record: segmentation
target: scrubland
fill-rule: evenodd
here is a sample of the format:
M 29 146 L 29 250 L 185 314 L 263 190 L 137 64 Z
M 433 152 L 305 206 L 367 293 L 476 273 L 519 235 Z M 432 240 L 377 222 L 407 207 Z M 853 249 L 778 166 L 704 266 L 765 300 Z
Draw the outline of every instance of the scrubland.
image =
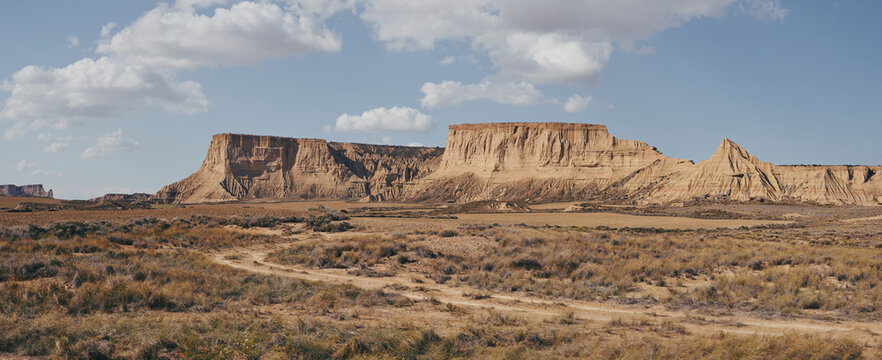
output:
M 793 329 L 769 334 L 725 331 L 707 320 L 721 315 L 757 319 L 816 321 L 820 323 L 871 323 L 882 316 L 882 226 L 875 222 L 847 224 L 831 220 L 814 220 L 782 225 L 713 230 L 612 229 L 607 227 L 533 226 L 512 224 L 434 223 L 402 218 L 404 226 L 367 222 L 322 208 L 311 211 L 272 209 L 268 213 L 237 205 L 207 216 L 190 214 L 162 219 L 118 214 L 114 221 L 61 221 L 22 225 L 18 217 L 0 226 L 0 354 L 70 358 L 399 358 L 412 359 L 461 358 L 730 359 L 856 359 L 880 354 L 873 333 L 861 338 Z M 358 278 L 402 277 L 430 288 L 435 284 L 457 289 L 476 302 L 499 296 L 528 296 L 563 303 L 555 316 L 536 317 L 527 312 L 507 312 L 503 307 L 458 305 L 434 298 L 430 291 L 423 297 L 405 296 L 405 285 L 376 288 L 359 286 Z M 661 309 L 689 314 L 682 319 L 650 315 L 604 320 L 582 317 L 566 310 L 567 301 L 590 301 L 610 307 Z M 224 253 L 228 260 L 259 268 L 267 266 L 236 255 L 253 248 L 268 249 L 265 262 L 292 268 L 278 273 L 249 271 L 219 264 L 211 254 Z M 343 270 L 356 281 L 347 283 L 299 280 L 296 268 Z M 73 219 L 92 218 L 96 214 L 77 214 Z M 231 215 L 245 212 L 264 214 L 257 216 Z M 143 212 L 164 215 L 163 209 Z

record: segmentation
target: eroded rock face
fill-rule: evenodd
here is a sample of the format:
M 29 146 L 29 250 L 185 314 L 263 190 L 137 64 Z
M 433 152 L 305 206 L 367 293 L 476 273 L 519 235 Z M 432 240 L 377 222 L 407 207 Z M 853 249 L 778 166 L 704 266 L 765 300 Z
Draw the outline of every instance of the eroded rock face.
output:
M 214 135 L 202 168 L 190 177 L 165 187 L 154 196 L 154 200 L 184 203 L 263 199 L 342 199 L 368 201 L 529 201 L 578 200 L 602 198 L 651 203 L 683 202 L 692 200 L 781 201 L 869 205 L 882 204 L 882 167 L 860 166 L 778 166 L 761 161 L 733 142 L 725 139 L 711 158 L 696 164 L 689 160 L 668 158 L 644 142 L 618 139 L 609 134 L 604 125 L 549 123 L 494 123 L 450 126 L 446 149 L 327 142 L 323 140 L 227 134 Z
M 12 184 L 5 185 L 0 185 L 0 195 L 11 196 L 40 197 L 49 198 L 53 198 L 53 194 L 52 190 L 46 191 L 42 184 L 37 184 L 17 186 Z
M 378 201 L 398 198 L 403 188 L 429 173 L 436 167 L 443 149 L 435 148 L 373 145 L 329 142 L 323 140 L 228 134 L 220 134 L 213 137 L 205 160 L 198 171 L 185 179 L 164 187 L 154 196 L 155 200 L 182 203 L 219 202 L 238 200 L 269 199 L 363 199 Z
M 542 123 L 493 123 L 457 125 L 450 126 L 446 149 L 438 170 L 424 180 L 420 189 L 408 194 L 419 199 L 433 200 L 448 199 L 460 201 L 495 200 L 518 200 L 539 201 L 561 199 L 582 199 L 600 194 L 612 184 L 665 157 L 653 147 L 638 141 L 618 139 L 609 134 L 605 126 L 592 124 Z

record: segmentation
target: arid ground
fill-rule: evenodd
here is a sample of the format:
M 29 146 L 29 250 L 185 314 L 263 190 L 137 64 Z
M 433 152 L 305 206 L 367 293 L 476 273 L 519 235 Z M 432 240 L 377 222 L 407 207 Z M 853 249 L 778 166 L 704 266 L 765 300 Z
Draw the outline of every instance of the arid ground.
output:
M 882 208 L 752 204 L 687 205 L 682 207 L 618 206 L 590 203 L 568 203 L 527 206 L 380 204 L 333 202 L 241 203 L 118 210 L 0 211 L 0 358 L 56 357 L 71 358 L 386 358 L 431 359 L 440 358 L 757 359 L 780 358 L 819 359 L 878 358 L 882 348 Z

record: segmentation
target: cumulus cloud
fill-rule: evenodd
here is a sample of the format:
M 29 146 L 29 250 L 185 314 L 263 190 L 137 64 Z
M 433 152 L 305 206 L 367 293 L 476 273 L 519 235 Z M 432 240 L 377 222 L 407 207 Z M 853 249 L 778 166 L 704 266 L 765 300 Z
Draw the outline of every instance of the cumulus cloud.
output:
M 608 62 L 613 50 L 613 43 L 604 41 L 592 42 L 585 42 L 576 37 L 557 33 L 537 33 L 518 32 L 502 35 L 483 36 L 477 40 L 481 46 L 486 48 L 491 60 L 500 70 L 502 76 L 518 79 L 525 79 L 532 82 L 565 84 L 570 83 L 589 83 L 603 68 Z
M 216 8 L 211 16 L 198 12 L 196 8 L 212 5 L 219 2 L 208 0 L 180 1 L 174 6 L 163 3 L 143 15 L 133 23 L 111 36 L 109 29 L 96 48 L 98 53 L 119 57 L 130 63 L 166 68 L 195 68 L 207 66 L 253 64 L 275 59 L 318 52 L 335 52 L 341 49 L 341 39 L 325 27 L 319 19 L 289 11 L 275 3 L 264 1 L 259 2 L 245 1 L 237 3 L 228 8 Z
M 423 108 L 431 109 L 457 105 L 464 102 L 483 99 L 503 104 L 518 105 L 532 105 L 548 101 L 542 92 L 530 83 L 524 82 L 497 83 L 486 79 L 480 83 L 466 85 L 456 81 L 444 81 L 440 83 L 427 82 L 421 87 L 421 91 L 424 95 L 420 101 Z
M 96 139 L 96 143 L 95 145 L 84 150 L 80 155 L 81 158 L 87 159 L 106 155 L 110 153 L 124 151 L 129 151 L 133 150 L 139 146 L 139 142 L 132 139 L 124 138 L 121 128 L 117 130 L 103 135 Z
M 592 102 L 593 98 L 587 95 L 584 96 L 580 95 L 573 95 L 568 98 L 564 104 L 564 110 L 569 113 L 577 113 L 582 111 Z
M 444 0 L 366 0 L 361 18 L 373 28 L 376 38 L 393 51 L 431 49 L 439 41 L 461 41 L 486 54 L 502 76 L 539 83 L 568 84 L 574 83 L 581 84 L 591 83 L 599 72 L 606 66 L 616 45 L 630 49 L 652 49 L 635 46 L 634 42 L 643 40 L 661 31 L 681 25 L 694 19 L 723 16 L 728 8 L 740 0 L 556 0 L 540 1 L 466 0 L 452 2 Z M 754 3 L 760 0 L 741 0 Z
M 341 39 L 323 25 L 323 18 L 352 5 L 352 0 L 306 0 L 286 2 L 260 1 L 238 1 L 228 7 L 215 7 L 228 2 L 224 0 L 179 0 L 173 4 L 161 3 L 130 24 L 119 29 L 115 23 L 107 23 L 101 30 L 95 58 L 88 57 L 63 67 L 26 66 L 2 83 L 0 90 L 11 93 L 0 111 L 0 117 L 17 121 L 2 134 L 5 139 L 19 138 L 29 132 L 51 126 L 62 128 L 86 118 L 113 118 L 146 108 L 159 108 L 171 113 L 193 114 L 206 111 L 209 104 L 199 83 L 176 79 L 181 70 L 210 66 L 255 64 L 275 59 L 324 51 L 329 52 L 340 51 Z M 71 47 L 79 45 L 79 39 L 71 35 L 68 40 Z M 60 144 L 51 149 L 62 149 Z
M 0 114 L 9 119 L 25 120 L 42 119 L 63 120 L 119 116 L 133 109 L 147 107 L 158 107 L 174 113 L 198 113 L 206 110 L 208 102 L 201 90 L 201 85 L 191 81 L 176 81 L 170 75 L 141 66 L 121 63 L 107 56 L 95 60 L 86 58 L 62 68 L 51 68 L 28 66 L 15 73 L 10 80 L 4 84 L 4 89 L 11 93 Z M 49 124 L 44 121 L 17 126 L 21 129 L 12 131 L 22 132 L 26 128 L 34 129 Z
M 430 116 L 422 113 L 416 109 L 408 107 L 393 107 L 389 108 L 382 107 L 370 110 L 358 115 L 343 114 L 336 119 L 336 123 L 333 129 L 337 131 L 356 132 L 392 131 L 407 132 L 420 132 L 429 130 L 434 124 L 434 119 Z

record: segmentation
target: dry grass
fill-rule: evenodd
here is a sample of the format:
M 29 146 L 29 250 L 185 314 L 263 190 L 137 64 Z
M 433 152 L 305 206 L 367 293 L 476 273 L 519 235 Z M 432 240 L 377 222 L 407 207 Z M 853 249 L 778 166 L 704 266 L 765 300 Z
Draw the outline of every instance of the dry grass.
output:
M 6 196 L 0 195 L 0 210 L 5 209 L 11 209 L 17 206 L 22 203 L 28 203 L 51 204 L 60 204 L 61 200 L 56 199 L 33 197 L 28 197 Z
M 376 290 L 250 273 L 215 264 L 202 254 L 213 249 L 292 242 L 272 233 L 284 233 L 290 221 L 305 229 L 299 240 L 271 256 L 272 261 L 377 273 L 384 271 L 413 273 L 435 281 L 466 284 L 483 290 L 462 294 L 472 299 L 483 299 L 495 292 L 523 292 L 557 298 L 600 299 L 712 311 L 742 311 L 774 316 L 821 316 L 837 318 L 878 319 L 882 311 L 882 248 L 882 231 L 874 224 L 856 224 L 847 228 L 824 225 L 800 228 L 668 232 L 469 225 L 438 227 L 420 220 L 377 234 L 370 225 L 355 234 L 314 233 L 336 229 L 344 218 L 306 218 L 306 212 L 228 205 L 142 211 L 162 219 L 136 217 L 142 210 L 113 212 L 112 221 L 37 223 L 0 229 L 0 353 L 63 358 L 387 358 L 418 359 L 451 358 L 500 359 L 565 358 L 612 359 L 857 359 L 865 356 L 866 346 L 848 339 L 791 334 L 771 337 L 692 332 L 692 323 L 652 318 L 598 323 L 565 313 L 543 322 L 502 312 L 403 298 L 392 289 Z M 49 218 L 96 219 L 106 212 L 42 213 Z M 240 231 L 248 227 L 275 228 L 273 232 Z M 660 295 L 644 291 L 648 288 L 665 290 Z M 435 330 L 432 323 L 445 324 L 445 331 Z
M 346 237 L 304 242 L 270 254 L 269 261 L 318 267 L 356 268 L 416 273 L 440 283 L 462 284 L 481 289 L 505 292 L 522 292 L 550 297 L 584 300 L 612 300 L 625 303 L 662 304 L 670 307 L 715 311 L 745 311 L 763 315 L 807 317 L 820 316 L 847 319 L 882 319 L 882 249 L 847 246 L 813 242 L 812 232 L 804 229 L 769 229 L 679 232 L 606 231 L 502 226 L 463 226 L 458 229 L 426 232 L 415 227 L 409 236 L 388 237 L 377 235 Z M 464 241 L 459 251 L 449 246 L 459 242 Z M 461 235 L 454 238 L 444 238 L 449 234 Z

